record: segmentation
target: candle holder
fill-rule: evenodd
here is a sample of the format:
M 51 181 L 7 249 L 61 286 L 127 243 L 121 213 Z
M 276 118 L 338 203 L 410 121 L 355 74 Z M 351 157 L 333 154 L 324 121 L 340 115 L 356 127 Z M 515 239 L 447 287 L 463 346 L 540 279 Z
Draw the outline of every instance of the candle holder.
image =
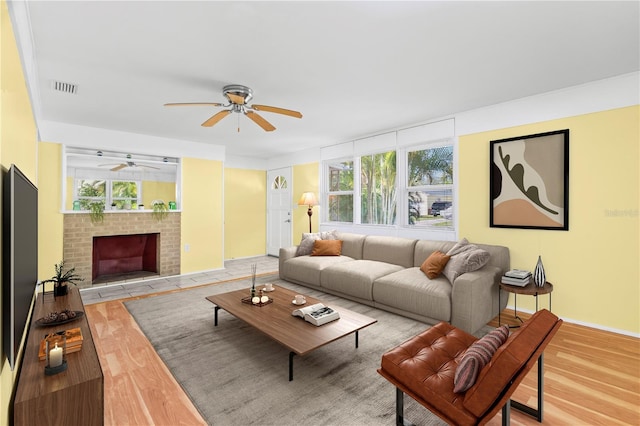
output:
M 57 374 L 66 370 L 67 369 L 66 352 L 66 335 L 63 333 L 62 335 L 55 333 L 45 337 L 45 357 L 46 355 L 45 375 L 49 376 Z

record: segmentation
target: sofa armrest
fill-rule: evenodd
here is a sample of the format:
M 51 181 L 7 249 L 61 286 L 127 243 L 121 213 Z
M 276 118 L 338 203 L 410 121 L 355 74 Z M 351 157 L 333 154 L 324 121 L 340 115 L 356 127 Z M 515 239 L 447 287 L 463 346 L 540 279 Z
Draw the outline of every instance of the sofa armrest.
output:
M 283 266 L 285 261 L 294 257 L 295 257 L 297 250 L 297 246 L 293 246 L 291 247 L 279 248 L 279 278 L 284 279 L 282 275 L 284 270 Z
M 498 315 L 498 300 L 499 282 L 503 272 L 499 267 L 487 265 L 479 270 L 462 274 L 454 281 L 451 297 L 452 301 L 451 324 L 472 334 L 477 331 Z

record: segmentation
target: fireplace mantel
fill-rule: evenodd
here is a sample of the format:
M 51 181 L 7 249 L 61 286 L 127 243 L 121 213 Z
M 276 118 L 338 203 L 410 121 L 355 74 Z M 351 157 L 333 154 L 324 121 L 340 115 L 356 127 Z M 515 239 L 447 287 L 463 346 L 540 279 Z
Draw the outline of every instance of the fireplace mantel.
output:
M 82 214 L 74 213 L 64 214 L 63 256 L 67 266 L 76 268 L 76 273 L 83 277 L 84 281 L 78 282 L 79 287 L 90 287 L 92 282 L 93 242 L 93 238 L 99 236 L 107 236 L 158 233 L 159 252 L 158 275 L 163 276 L 176 275 L 180 273 L 180 256 L 181 216 L 179 212 L 173 212 L 161 221 L 156 220 L 150 212 L 131 211 L 105 215 L 102 223 L 95 224 L 91 222 L 89 214 Z

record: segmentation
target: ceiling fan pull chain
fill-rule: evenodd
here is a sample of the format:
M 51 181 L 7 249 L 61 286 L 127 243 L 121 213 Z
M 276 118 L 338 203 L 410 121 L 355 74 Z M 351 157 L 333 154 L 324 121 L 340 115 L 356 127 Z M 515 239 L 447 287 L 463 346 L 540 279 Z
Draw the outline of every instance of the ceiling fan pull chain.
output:
M 239 134 L 240 130 L 240 116 L 241 115 L 237 114 L 237 119 L 238 123 L 237 131 Z

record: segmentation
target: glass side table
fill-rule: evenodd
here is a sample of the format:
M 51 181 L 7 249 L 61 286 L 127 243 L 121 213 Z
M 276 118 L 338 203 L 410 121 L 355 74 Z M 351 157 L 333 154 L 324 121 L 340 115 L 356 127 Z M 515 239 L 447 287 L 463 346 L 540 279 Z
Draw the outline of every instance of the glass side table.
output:
M 538 295 L 549 294 L 549 311 L 551 311 L 551 294 L 553 290 L 553 285 L 549 282 L 545 282 L 544 286 L 540 287 L 536 286 L 534 282 L 532 282 L 522 287 L 501 283 L 500 284 L 500 289 L 514 294 L 514 317 L 523 323 L 523 321 L 517 314 L 517 294 L 534 296 L 536 304 L 536 312 L 538 309 Z M 499 291 L 499 308 L 501 305 L 501 291 Z M 501 324 L 501 311 L 499 311 L 499 327 Z M 520 326 L 512 326 L 516 328 Z

